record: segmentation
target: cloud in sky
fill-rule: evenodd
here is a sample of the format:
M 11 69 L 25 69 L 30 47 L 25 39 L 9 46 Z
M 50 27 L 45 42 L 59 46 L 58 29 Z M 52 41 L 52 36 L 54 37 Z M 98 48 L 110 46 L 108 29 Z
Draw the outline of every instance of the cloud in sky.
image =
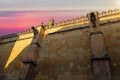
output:
M 117 2 L 120 1 L 120 0 L 93 0 L 95 1 L 91 0 L 1 0 L 0 3 L 0 10 L 73 10 L 88 9 L 109 9 L 118 8 Z

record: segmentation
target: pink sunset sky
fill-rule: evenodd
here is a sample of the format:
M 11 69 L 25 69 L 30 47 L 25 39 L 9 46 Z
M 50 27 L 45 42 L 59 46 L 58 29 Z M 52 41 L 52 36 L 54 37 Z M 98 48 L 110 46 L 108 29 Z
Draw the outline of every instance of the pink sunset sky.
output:
M 54 18 L 56 22 L 58 22 L 64 20 L 73 18 L 83 16 L 81 15 L 86 15 L 86 13 L 90 12 L 90 10 L 98 11 L 99 10 L 104 10 L 120 8 L 120 0 L 86 0 L 1 0 L 0 3 L 0 36 L 3 36 L 9 34 L 18 32 L 23 30 L 28 29 L 32 26 L 36 26 L 41 24 L 42 22 L 47 23 L 47 22 L 50 18 Z
M 8 34 L 17 32 L 27 29 L 31 28 L 31 26 L 35 26 L 39 25 L 43 22 L 44 24 L 48 24 L 47 23 L 50 18 L 54 18 L 56 22 L 59 22 L 60 21 L 69 19 L 79 17 L 82 15 L 84 15 L 88 13 L 90 11 L 86 10 L 57 10 L 59 11 L 55 10 L 50 10 L 52 11 L 47 10 L 45 11 L 1 11 L 0 14 L 0 35 L 3 35 L 1 36 Z

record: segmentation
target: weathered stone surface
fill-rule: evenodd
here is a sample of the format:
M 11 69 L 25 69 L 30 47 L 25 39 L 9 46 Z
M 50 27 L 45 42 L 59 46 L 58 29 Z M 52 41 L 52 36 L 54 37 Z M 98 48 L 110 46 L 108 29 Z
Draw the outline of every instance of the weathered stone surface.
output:
M 38 65 L 36 71 L 36 76 L 35 80 L 82 80 L 93 80 L 93 74 L 91 68 L 92 68 L 91 61 L 91 57 L 92 55 L 90 49 L 90 41 L 89 36 L 90 32 L 90 28 L 85 26 L 88 26 L 88 22 L 86 21 L 87 22 L 83 24 L 81 23 L 76 23 L 50 29 L 49 29 L 45 31 L 45 35 L 42 41 L 41 47 L 39 51 L 39 56 Z M 34 35 L 30 33 L 26 34 L 12 38 L 5 39 L 5 41 L 17 40 L 17 41 L 10 42 L 8 43 L 0 44 L 0 74 L 3 74 L 6 75 L 1 78 L 7 77 L 12 79 L 13 80 L 18 80 L 19 73 L 21 68 L 20 69 L 21 62 L 27 55 L 28 49 L 31 42 L 32 38 L 28 38 L 26 37 L 31 37 Z M 104 36 L 106 47 L 107 52 L 111 59 L 111 68 L 112 76 L 111 80 L 120 80 L 120 60 L 119 62 L 120 54 L 120 29 L 119 25 L 120 25 L 119 19 L 120 15 L 118 14 L 109 16 L 105 17 L 101 17 L 100 20 L 102 20 L 100 23 L 100 27 L 97 28 L 97 30 L 101 31 L 104 35 Z M 108 20 L 112 21 L 115 17 L 118 22 L 113 22 L 109 23 L 107 22 Z M 8 63 L 9 61 L 9 64 L 6 69 L 5 67 L 6 63 Z M 19 40 L 19 39 L 23 39 L 24 40 Z
M 100 80 L 107 80 L 111 78 L 110 64 L 110 61 L 108 59 L 104 59 L 102 60 L 94 60 L 93 64 L 93 68 L 94 74 L 96 79 L 94 79 L 97 80 L 97 79 Z
M 95 58 L 100 58 L 105 56 L 107 52 L 106 51 L 105 45 L 106 46 L 104 42 L 104 36 L 103 35 L 99 33 L 100 34 L 94 34 L 90 36 L 90 41 L 92 42 L 90 42 L 92 54 L 93 54 Z

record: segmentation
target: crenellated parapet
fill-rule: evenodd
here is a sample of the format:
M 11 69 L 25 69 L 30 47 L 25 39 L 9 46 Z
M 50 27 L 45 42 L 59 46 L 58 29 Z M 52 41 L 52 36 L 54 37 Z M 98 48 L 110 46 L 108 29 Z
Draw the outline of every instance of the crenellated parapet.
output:
M 33 33 L 33 31 L 30 27 L 30 29 L 27 29 L 17 33 L 15 34 L 20 35 L 26 34 Z M 43 25 L 37 25 L 39 26 L 35 26 L 38 30 L 39 28 L 40 27 Z
M 111 9 L 107 11 L 102 11 L 99 15 L 100 18 L 110 16 L 120 14 L 120 10 L 118 9 L 111 10 Z
M 50 29 L 59 28 L 63 28 L 67 26 L 74 26 L 75 25 L 84 26 L 89 24 L 88 16 L 86 15 L 87 16 L 83 16 L 74 18 L 61 21 L 57 23 L 55 21 L 53 18 L 49 20 L 48 24 L 46 24 L 42 25 L 44 24 L 36 26 L 37 29 L 41 27 L 41 26 L 45 26 L 43 27 L 47 30 Z M 120 18 L 120 10 L 119 9 L 115 9 L 113 10 L 104 11 L 100 12 L 96 12 L 98 13 L 99 21 L 100 19 L 100 24 L 106 23 L 114 21 L 114 20 L 111 19 Z M 4 39 L 13 37 L 20 36 L 27 34 L 32 34 L 33 33 L 32 29 L 26 29 L 28 30 L 24 30 L 20 32 L 11 34 L 9 35 L 3 36 L 0 38 Z
M 67 19 L 65 22 L 64 20 L 57 23 L 54 23 L 56 24 L 52 27 L 51 28 L 48 24 L 46 28 L 47 29 L 49 29 L 57 27 L 63 27 L 68 25 L 72 25 L 73 23 L 73 25 L 80 24 L 84 24 L 88 23 L 88 17 L 86 16 L 82 16 L 80 17 L 70 19 Z M 113 17 L 111 16 L 114 16 L 115 19 L 115 17 L 120 15 L 120 10 L 118 9 L 113 9 L 115 10 L 110 10 L 106 11 L 98 12 L 98 16 L 100 19 L 101 20 L 108 19 L 112 19 Z
M 57 23 L 54 22 L 54 26 L 51 27 L 51 23 L 49 21 L 49 23 L 45 25 L 45 29 L 49 29 L 58 27 L 62 27 L 70 25 L 83 24 L 88 23 L 88 17 L 86 16 L 87 17 L 83 16 L 80 16 L 82 17 L 78 17 L 74 18 L 61 21 Z
M 0 44 L 3 44 L 13 42 L 20 41 L 21 40 L 32 39 L 34 35 L 34 33 L 32 29 L 27 29 L 25 30 L 24 30 L 20 32 L 7 35 L 0 37 L 2 40 L 1 42 L 0 40 Z M 40 27 L 41 29 L 42 25 L 37 26 L 35 27 L 38 31 L 39 33 L 40 31 Z
M 98 15 L 101 16 L 99 15 L 105 16 L 106 15 L 106 11 L 102 11 L 102 13 Z
M 28 30 L 23 30 L 23 31 L 16 33 L 19 35 L 30 33 L 32 32 L 32 29 L 26 29 Z
M 25 29 L 27 30 L 23 30 L 19 32 L 10 34 L 8 35 L 2 36 L 1 39 L 11 38 L 12 37 L 19 36 L 27 34 L 33 33 L 33 30 L 31 29 Z M 34 26 L 38 29 L 43 25 L 38 25 L 40 26 Z
M 103 11 L 97 12 L 91 12 L 84 16 L 69 19 L 56 23 L 53 19 L 49 19 L 52 20 L 46 24 L 41 23 L 43 24 L 37 26 L 33 26 L 32 29 L 23 30 L 23 31 L 16 33 L 15 33 L 0 37 L 0 71 L 0 80 L 3 80 L 2 77 L 6 76 L 6 80 L 7 79 L 11 78 L 11 80 L 18 80 L 18 76 L 20 79 L 19 80 L 31 80 L 32 75 L 34 75 L 36 80 L 47 80 L 47 79 L 51 80 L 55 79 L 56 80 L 76 79 L 89 80 L 120 80 L 120 57 L 120 48 L 120 26 L 119 28 L 120 22 L 120 12 L 118 8 L 114 10 Z M 34 74 L 34 69 L 36 69 L 35 71 L 35 76 Z M 4 75 L 1 75 L 2 72 Z M 21 72 L 19 76 L 19 72 Z M 28 77 L 27 79 L 25 78 Z

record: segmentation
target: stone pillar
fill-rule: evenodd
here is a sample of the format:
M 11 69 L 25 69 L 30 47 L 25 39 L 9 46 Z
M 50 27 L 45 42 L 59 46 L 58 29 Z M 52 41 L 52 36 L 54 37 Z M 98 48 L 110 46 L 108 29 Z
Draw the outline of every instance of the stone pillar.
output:
M 90 31 L 92 32 L 96 31 L 99 26 L 99 21 L 98 12 L 92 12 L 88 14 L 89 23 L 90 27 Z
M 52 17 L 51 20 L 50 18 L 48 22 L 49 28 L 52 28 L 54 26 L 55 22 L 55 21 Z
M 90 41 L 91 51 L 93 55 L 94 53 L 94 57 L 99 58 L 100 58 L 106 55 L 107 52 L 105 46 L 104 40 L 103 33 L 99 31 L 95 32 L 91 32 L 90 35 Z
M 90 26 L 90 37 L 89 35 L 90 39 L 90 45 L 92 57 L 91 58 L 91 63 L 94 75 L 94 79 L 97 80 L 109 80 L 111 76 L 110 73 L 110 58 L 107 54 L 106 46 L 105 43 L 104 36 L 102 32 L 98 30 L 99 24 L 99 19 L 97 15 L 98 14 L 93 12 L 89 14 L 88 14 Z
M 34 32 L 33 40 L 31 44 L 30 45 L 27 55 L 26 59 L 24 60 L 23 61 L 21 67 L 22 65 L 21 69 L 22 67 L 20 74 L 19 80 L 33 80 L 35 75 L 35 71 L 37 64 L 37 60 L 39 55 L 38 55 L 40 47 L 41 42 L 44 34 L 44 29 L 41 25 L 40 30 L 39 32 L 35 27 L 32 27 L 33 32 Z

